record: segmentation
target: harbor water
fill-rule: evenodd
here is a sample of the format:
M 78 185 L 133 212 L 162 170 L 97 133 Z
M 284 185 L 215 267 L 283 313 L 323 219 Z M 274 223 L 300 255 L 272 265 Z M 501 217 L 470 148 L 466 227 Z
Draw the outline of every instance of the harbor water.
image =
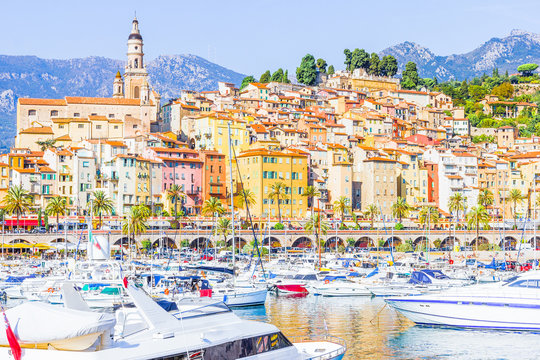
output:
M 234 310 L 241 318 L 268 322 L 278 326 L 284 334 L 290 337 L 299 336 L 313 336 L 327 333 L 343 338 L 347 343 L 348 349 L 345 359 L 445 359 L 460 360 L 483 359 L 489 360 L 512 359 L 526 360 L 540 359 L 540 333 L 478 330 L 465 330 L 435 327 L 418 327 L 386 305 L 382 298 L 357 297 L 329 297 L 313 296 L 269 295 L 265 306 L 246 308 Z

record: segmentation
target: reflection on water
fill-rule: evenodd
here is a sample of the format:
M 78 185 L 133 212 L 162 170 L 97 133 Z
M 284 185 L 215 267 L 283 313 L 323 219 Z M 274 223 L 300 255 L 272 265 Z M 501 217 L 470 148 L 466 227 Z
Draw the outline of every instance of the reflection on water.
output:
M 457 359 L 461 360 L 480 359 L 540 359 L 540 334 L 534 333 L 448 329 L 444 328 L 419 327 L 386 306 L 383 299 L 366 297 L 332 298 L 316 296 L 272 296 L 268 297 L 266 306 L 234 310 L 242 318 L 269 322 L 277 326 L 288 336 L 305 336 L 327 333 L 341 337 L 347 341 L 348 349 L 346 359 Z

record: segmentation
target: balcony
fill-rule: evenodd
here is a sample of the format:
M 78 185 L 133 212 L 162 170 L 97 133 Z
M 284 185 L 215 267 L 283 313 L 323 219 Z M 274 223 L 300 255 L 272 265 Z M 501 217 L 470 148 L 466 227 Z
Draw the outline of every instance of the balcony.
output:
M 200 190 L 196 189 L 189 189 L 191 190 L 187 190 L 186 193 L 187 195 L 192 196 L 198 195 L 200 192 Z
M 223 182 L 219 181 L 210 181 L 209 184 L 213 186 L 222 186 L 223 184 Z

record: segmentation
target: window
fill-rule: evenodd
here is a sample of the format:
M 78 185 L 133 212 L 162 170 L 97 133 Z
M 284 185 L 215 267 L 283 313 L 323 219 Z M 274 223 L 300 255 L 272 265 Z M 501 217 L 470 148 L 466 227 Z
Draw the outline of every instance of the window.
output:
M 36 110 L 28 110 L 28 116 L 35 116 L 36 114 Z
M 83 167 L 85 168 L 89 167 L 89 161 L 83 161 L 82 164 Z
M 78 127 L 79 129 L 84 128 L 84 124 L 78 124 Z
M 118 125 L 116 125 L 115 124 L 114 129 L 118 129 Z
M 98 130 L 102 129 L 102 125 L 96 125 L 96 129 Z
M 73 117 L 80 117 L 80 113 L 75 113 L 74 112 Z
M 109 119 L 110 118 L 114 118 L 114 114 L 108 114 Z
M 57 117 L 58 115 L 58 111 L 56 110 L 51 110 L 50 115 L 52 117 Z

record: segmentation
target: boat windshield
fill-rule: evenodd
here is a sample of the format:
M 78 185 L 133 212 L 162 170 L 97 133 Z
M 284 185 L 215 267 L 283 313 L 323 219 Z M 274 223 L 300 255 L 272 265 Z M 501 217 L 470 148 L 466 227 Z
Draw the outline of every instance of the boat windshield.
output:
M 515 282 L 509 284 L 510 287 L 532 288 L 540 289 L 540 280 L 534 280 L 528 279 L 530 280 L 521 280 L 513 281 Z

